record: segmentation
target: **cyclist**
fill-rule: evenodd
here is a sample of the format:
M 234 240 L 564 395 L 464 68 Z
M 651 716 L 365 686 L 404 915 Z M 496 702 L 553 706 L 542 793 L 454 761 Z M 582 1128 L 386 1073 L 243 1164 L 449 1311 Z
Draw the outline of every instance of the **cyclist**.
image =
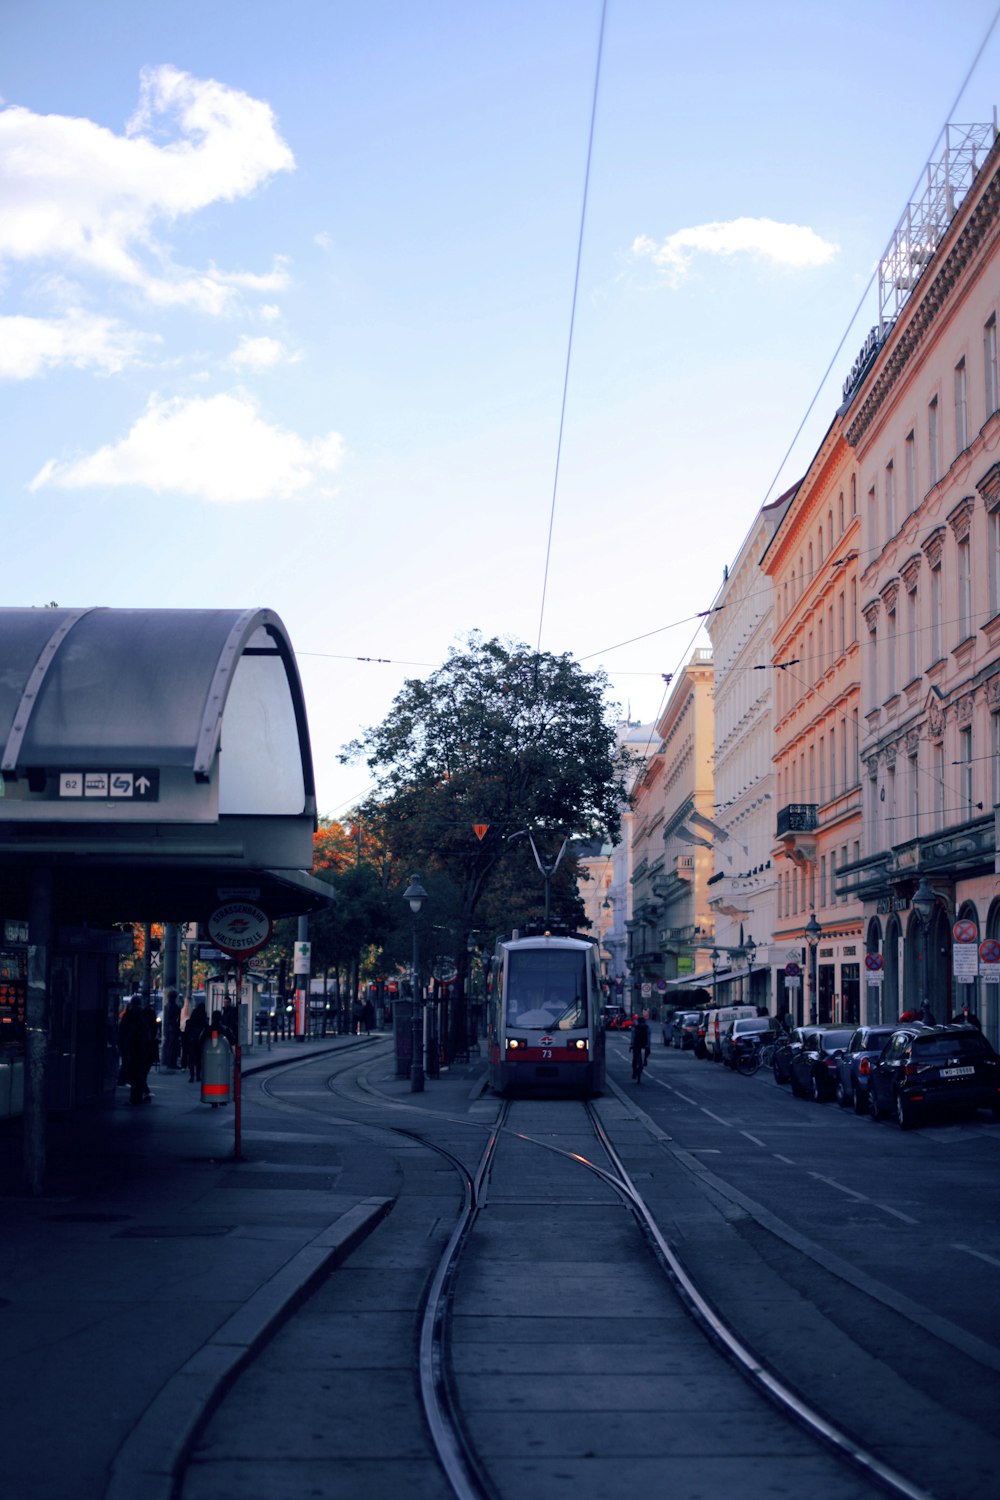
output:
M 650 1052 L 650 1030 L 648 1022 L 644 1016 L 636 1016 L 632 1030 L 631 1045 L 632 1067 L 632 1076 L 634 1081 L 641 1082 L 641 1074 L 643 1066 L 648 1063 Z

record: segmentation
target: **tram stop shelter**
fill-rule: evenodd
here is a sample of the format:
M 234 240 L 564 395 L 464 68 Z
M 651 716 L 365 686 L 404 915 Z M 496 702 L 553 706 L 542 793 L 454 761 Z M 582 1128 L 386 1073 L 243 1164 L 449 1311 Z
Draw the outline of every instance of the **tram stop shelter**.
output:
M 279 617 L 267 608 L 225 609 L 0 608 L 0 1073 L 22 1057 L 26 1163 L 39 1136 L 43 1163 L 45 1107 L 55 1098 L 51 1070 L 57 1050 L 70 1079 L 61 1102 L 81 1101 L 101 1092 L 113 1052 L 118 1000 L 116 923 L 205 921 L 223 901 L 248 899 L 274 918 L 324 909 L 331 899 L 330 887 L 312 877 L 315 788 L 305 705 L 291 642 Z

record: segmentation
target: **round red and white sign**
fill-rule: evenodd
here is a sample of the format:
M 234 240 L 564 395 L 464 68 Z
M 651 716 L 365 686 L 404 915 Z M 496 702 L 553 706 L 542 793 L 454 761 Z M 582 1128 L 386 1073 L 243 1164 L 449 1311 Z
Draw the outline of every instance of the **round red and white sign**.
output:
M 233 901 L 217 908 L 208 920 L 208 931 L 211 941 L 222 951 L 235 957 L 252 955 L 265 946 L 270 939 L 272 928 L 271 920 L 262 909 L 246 901 Z
M 954 924 L 953 931 L 954 940 L 959 943 L 974 943 L 978 941 L 978 929 L 976 923 L 969 919 L 961 919 Z

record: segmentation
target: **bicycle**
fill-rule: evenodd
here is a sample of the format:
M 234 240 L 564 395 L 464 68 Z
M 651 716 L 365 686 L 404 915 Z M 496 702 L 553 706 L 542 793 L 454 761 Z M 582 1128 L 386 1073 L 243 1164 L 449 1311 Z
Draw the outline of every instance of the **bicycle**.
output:
M 632 1073 L 633 1079 L 637 1084 L 641 1083 L 641 1079 L 642 1073 L 649 1056 L 640 1049 L 632 1054 Z
M 752 1042 L 749 1052 L 741 1052 L 737 1059 L 736 1066 L 737 1072 L 744 1076 L 753 1076 L 762 1066 L 766 1067 L 771 1066 L 776 1044 L 772 1042 L 762 1044 L 756 1037 Z

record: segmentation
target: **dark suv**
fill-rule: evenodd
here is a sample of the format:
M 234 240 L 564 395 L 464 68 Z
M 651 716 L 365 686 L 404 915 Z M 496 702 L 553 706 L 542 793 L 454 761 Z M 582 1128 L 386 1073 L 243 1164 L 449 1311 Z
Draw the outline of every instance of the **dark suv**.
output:
M 912 1127 L 926 1114 L 938 1110 L 957 1110 L 972 1115 L 980 1108 L 991 1108 L 994 1118 L 1000 1119 L 1000 1059 L 980 1031 L 966 1026 L 923 1027 L 916 1025 L 897 1029 L 869 1072 L 869 1114 L 877 1121 L 892 1112 L 903 1130 Z

